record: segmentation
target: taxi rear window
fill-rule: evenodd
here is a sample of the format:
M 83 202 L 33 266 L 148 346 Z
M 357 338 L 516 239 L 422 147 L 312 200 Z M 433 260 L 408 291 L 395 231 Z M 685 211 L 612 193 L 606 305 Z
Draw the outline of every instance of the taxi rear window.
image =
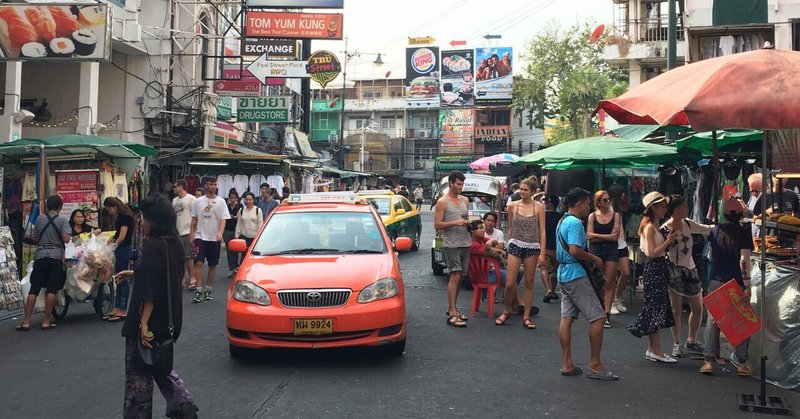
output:
M 375 207 L 377 211 L 380 215 L 390 215 L 391 212 L 390 207 L 390 200 L 388 196 L 384 198 L 366 198 L 367 202 Z
M 317 212 L 286 212 L 274 214 L 269 220 L 253 249 L 254 255 L 307 254 L 386 253 L 387 251 L 379 226 L 371 213 Z

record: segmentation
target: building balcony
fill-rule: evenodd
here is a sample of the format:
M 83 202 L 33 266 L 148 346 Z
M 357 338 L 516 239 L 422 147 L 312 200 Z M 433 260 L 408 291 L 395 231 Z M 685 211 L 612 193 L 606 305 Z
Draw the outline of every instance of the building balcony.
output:
M 624 64 L 631 60 L 653 63 L 666 62 L 668 37 L 668 24 L 665 16 L 655 17 L 656 18 L 631 19 L 618 22 L 612 33 L 607 39 L 603 54 L 604 60 L 613 65 Z M 683 62 L 686 48 L 685 39 L 685 31 L 680 22 L 678 22 L 677 34 L 677 44 L 676 48 L 678 60 Z
M 397 97 L 393 98 L 378 98 L 356 99 L 347 99 L 345 102 L 345 112 L 354 112 L 363 111 L 367 112 L 378 111 L 403 111 L 405 108 L 405 99 L 401 97 Z
M 426 128 L 406 128 L 406 134 L 405 138 L 410 139 L 435 139 L 439 137 L 439 129 L 437 128 L 432 129 Z

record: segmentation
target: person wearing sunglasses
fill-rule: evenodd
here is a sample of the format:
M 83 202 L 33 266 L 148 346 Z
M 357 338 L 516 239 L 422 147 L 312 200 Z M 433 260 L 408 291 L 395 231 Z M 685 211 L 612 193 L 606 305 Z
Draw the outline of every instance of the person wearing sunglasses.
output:
M 607 315 L 603 328 L 611 328 L 610 314 L 616 291 L 617 281 L 617 265 L 619 254 L 617 248 L 621 226 L 621 219 L 619 214 L 613 211 L 610 196 L 606 190 L 599 190 L 594 195 L 595 211 L 589 215 L 587 235 L 590 245 L 590 252 L 603 260 L 605 283 L 604 308 Z

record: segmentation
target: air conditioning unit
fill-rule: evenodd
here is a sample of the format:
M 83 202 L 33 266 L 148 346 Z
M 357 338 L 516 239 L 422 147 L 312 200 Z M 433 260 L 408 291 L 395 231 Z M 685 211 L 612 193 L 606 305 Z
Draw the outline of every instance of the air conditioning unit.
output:
M 429 130 L 425 129 L 419 129 L 416 134 L 418 138 L 428 138 L 429 134 Z

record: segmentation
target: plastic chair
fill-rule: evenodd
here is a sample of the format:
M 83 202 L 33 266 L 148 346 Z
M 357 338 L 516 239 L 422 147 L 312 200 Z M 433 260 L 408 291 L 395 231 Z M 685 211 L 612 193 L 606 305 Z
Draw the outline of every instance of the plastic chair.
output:
M 488 305 L 488 317 L 492 318 L 494 310 L 494 298 L 496 290 L 503 287 L 501 279 L 499 262 L 493 258 L 471 255 L 469 263 L 468 272 L 473 289 L 473 295 L 471 313 L 474 317 L 480 306 L 481 294 L 486 291 Z M 495 267 L 496 280 L 492 285 L 488 281 L 489 272 L 491 266 Z

